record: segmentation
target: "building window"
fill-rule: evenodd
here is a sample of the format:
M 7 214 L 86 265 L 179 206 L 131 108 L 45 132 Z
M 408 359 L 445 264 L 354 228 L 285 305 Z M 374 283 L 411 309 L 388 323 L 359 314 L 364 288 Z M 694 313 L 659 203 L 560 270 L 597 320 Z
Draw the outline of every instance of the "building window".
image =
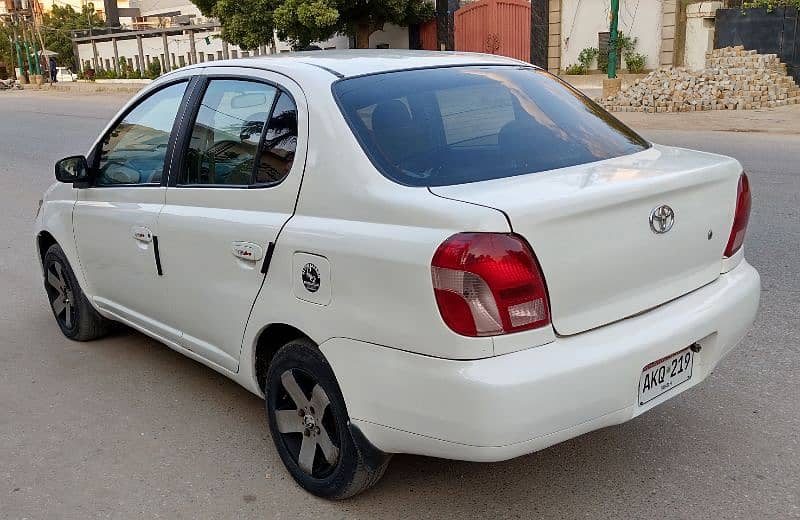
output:
M 250 53 L 247 51 L 241 51 L 243 52 L 241 54 L 243 58 L 246 58 L 250 56 Z
M 223 53 L 220 49 L 220 51 L 217 51 L 217 58 L 218 60 L 222 60 L 223 58 Z
M 205 54 L 201 52 L 201 53 L 198 54 L 198 58 L 200 63 L 203 63 L 205 60 Z
M 236 49 L 232 49 L 231 52 L 231 57 L 234 59 L 238 58 L 238 52 Z
M 179 55 L 178 58 L 178 66 L 180 67 L 184 67 L 186 63 L 183 55 Z
M 207 53 L 207 61 L 214 61 L 214 59 L 215 59 L 213 54 L 209 53 L 208 55 Z

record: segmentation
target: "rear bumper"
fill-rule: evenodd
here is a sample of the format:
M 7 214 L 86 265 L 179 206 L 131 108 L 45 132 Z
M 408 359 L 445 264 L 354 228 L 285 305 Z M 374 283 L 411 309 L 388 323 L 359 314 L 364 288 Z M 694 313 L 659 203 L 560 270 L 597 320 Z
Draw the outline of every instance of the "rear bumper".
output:
M 739 266 L 702 288 L 641 315 L 574 336 L 559 338 L 549 344 L 505 355 L 470 361 L 444 360 L 342 338 L 328 340 L 321 347 L 332 366 L 344 394 L 351 420 L 372 444 L 386 452 L 409 453 L 464 460 L 483 461 L 503 460 L 529 453 L 598 428 L 624 422 L 703 381 L 726 354 L 740 341 L 755 318 L 760 296 L 760 279 L 756 270 L 743 260 Z M 702 349 L 695 357 L 692 379 L 644 405 L 638 406 L 637 395 L 641 370 L 650 362 L 680 350 L 698 341 Z

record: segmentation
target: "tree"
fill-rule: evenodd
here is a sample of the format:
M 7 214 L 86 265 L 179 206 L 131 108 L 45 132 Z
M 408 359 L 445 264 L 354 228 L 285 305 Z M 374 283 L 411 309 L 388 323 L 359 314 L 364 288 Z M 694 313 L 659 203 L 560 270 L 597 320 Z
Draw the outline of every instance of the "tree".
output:
M 310 42 L 325 40 L 340 32 L 355 37 L 357 48 L 368 48 L 370 35 L 388 23 L 405 26 L 426 21 L 433 17 L 433 4 L 428 0 L 257 0 L 249 2 L 234 0 L 193 0 L 205 15 L 218 17 L 223 26 L 222 37 L 227 41 L 248 49 L 269 43 L 272 39 L 273 30 L 277 29 L 279 38 L 288 40 L 298 47 L 307 46 Z
M 61 66 L 75 66 L 75 60 L 71 35 L 71 31 L 105 26 L 105 22 L 92 10 L 85 6 L 80 13 L 68 5 L 62 7 L 54 4 L 51 11 L 43 15 L 42 26 L 42 38 L 47 49 L 58 53 L 56 60 Z
M 11 26 L 4 23 L 5 22 L 0 21 L 0 63 L 4 63 L 10 72 L 15 66 L 14 52 L 11 41 L 12 37 L 12 30 Z
M 273 11 L 277 2 L 276 0 L 218 0 L 213 7 L 213 15 L 220 19 L 222 26 L 222 38 L 226 41 L 237 45 L 244 49 L 253 49 L 272 41 L 274 30 Z

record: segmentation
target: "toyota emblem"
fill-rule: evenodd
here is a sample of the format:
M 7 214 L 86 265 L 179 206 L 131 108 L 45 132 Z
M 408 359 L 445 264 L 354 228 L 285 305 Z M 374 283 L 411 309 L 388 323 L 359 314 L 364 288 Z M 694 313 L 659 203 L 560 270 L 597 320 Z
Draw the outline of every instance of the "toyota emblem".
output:
M 669 205 L 660 205 L 653 209 L 650 214 L 649 221 L 651 230 L 657 234 L 663 234 L 668 232 L 672 227 L 674 223 L 674 211 Z

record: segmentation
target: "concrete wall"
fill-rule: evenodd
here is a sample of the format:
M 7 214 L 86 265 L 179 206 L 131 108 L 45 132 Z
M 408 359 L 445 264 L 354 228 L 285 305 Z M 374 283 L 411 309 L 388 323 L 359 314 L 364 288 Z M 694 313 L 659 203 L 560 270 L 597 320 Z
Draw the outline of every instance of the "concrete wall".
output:
M 686 67 L 693 70 L 699 70 L 705 68 L 705 54 L 713 49 L 715 11 L 723 6 L 721 1 L 710 1 L 686 5 L 686 12 L 687 19 L 686 28 L 686 35 L 684 61 Z
M 149 62 L 156 60 L 163 61 L 164 48 L 161 34 L 142 38 L 142 44 L 145 61 L 142 67 L 137 66 L 138 50 L 136 38 L 117 40 L 118 57 L 127 59 L 134 70 L 146 70 Z M 223 44 L 218 31 L 201 31 L 195 33 L 195 43 L 198 56 L 198 62 L 205 62 L 223 59 Z M 375 32 L 370 38 L 370 48 L 376 48 L 382 45 L 387 45 L 391 48 L 409 48 L 408 29 L 388 24 L 384 30 Z M 190 64 L 190 34 L 167 35 L 170 69 Z M 96 45 L 100 63 L 98 69 L 114 70 L 114 50 L 112 41 L 97 41 Z M 86 61 L 90 62 L 89 67 L 94 68 L 92 43 L 79 43 L 78 48 L 81 70 L 86 68 Z M 324 42 L 315 44 L 324 49 L 349 49 L 349 37 L 339 35 Z M 237 46 L 228 44 L 229 58 L 252 56 L 260 53 L 252 51 L 243 51 Z M 292 49 L 287 42 L 277 41 L 276 52 L 288 52 Z M 208 35 L 210 44 L 204 40 Z M 270 49 L 266 48 L 266 54 L 270 54 Z
M 577 56 L 583 48 L 598 46 L 598 33 L 608 31 L 609 23 L 610 2 L 598 0 L 560 0 L 560 16 L 559 39 L 561 43 L 560 68 L 564 69 L 570 65 L 578 63 Z M 638 41 L 635 51 L 644 54 L 647 58 L 646 68 L 656 68 L 660 63 L 660 55 L 662 40 L 663 0 L 620 0 L 619 29 L 628 36 L 637 37 Z M 554 2 L 551 2 L 551 18 L 555 10 Z M 626 67 L 623 60 L 622 67 Z

